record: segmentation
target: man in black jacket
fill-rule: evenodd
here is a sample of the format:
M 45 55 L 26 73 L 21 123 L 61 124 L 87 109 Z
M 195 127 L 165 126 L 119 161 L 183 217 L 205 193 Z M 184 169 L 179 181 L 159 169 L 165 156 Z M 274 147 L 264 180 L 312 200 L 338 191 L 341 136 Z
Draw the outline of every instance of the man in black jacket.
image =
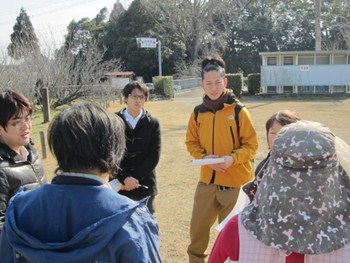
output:
M 46 181 L 43 168 L 38 153 L 34 147 L 30 137 L 32 129 L 32 106 L 28 99 L 18 92 L 8 90 L 0 93 L 0 183 L 0 231 L 4 222 L 5 214 L 9 200 L 13 196 L 21 189 L 26 190 L 31 190 L 47 182 Z
M 118 192 L 134 200 L 140 200 L 148 196 L 149 198 L 147 205 L 151 213 L 155 213 L 154 198 L 157 193 L 156 177 L 156 173 L 155 169 L 159 161 L 161 148 L 161 135 L 159 121 L 148 113 L 144 108 L 145 101 L 147 100 L 149 93 L 148 88 L 143 84 L 135 81 L 127 84 L 123 90 L 123 96 L 126 107 L 115 114 L 122 118 L 126 125 L 125 136 L 126 134 L 126 151 L 123 159 L 121 163 L 121 167 L 115 176 L 124 186 L 125 190 Z

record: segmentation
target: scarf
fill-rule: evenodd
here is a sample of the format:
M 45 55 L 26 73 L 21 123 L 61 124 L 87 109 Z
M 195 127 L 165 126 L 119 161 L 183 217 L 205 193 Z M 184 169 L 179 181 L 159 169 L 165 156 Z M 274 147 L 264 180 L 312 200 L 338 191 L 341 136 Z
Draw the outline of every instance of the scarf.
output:
M 214 100 L 211 100 L 206 94 L 203 98 L 203 105 L 207 108 L 214 112 L 223 108 L 224 107 L 224 103 L 233 95 L 233 91 L 225 88 L 223 92 L 218 99 Z

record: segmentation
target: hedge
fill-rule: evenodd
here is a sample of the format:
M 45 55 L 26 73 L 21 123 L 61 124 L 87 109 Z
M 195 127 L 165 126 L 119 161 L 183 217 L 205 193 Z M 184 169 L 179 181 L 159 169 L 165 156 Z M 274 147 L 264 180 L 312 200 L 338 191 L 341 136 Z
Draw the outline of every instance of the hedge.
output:
M 171 76 L 157 76 L 152 78 L 152 81 L 154 84 L 155 89 L 156 93 L 162 95 L 167 98 L 172 98 L 174 97 L 173 82 L 173 77 Z
M 261 91 L 260 80 L 260 73 L 251 73 L 253 74 L 248 74 L 247 78 L 248 86 L 248 91 L 250 95 L 254 95 L 260 93 Z
M 226 79 L 227 77 L 228 81 L 227 87 L 233 90 L 234 94 L 238 97 L 242 94 L 243 78 L 243 74 L 241 73 L 237 73 L 235 74 L 226 74 Z

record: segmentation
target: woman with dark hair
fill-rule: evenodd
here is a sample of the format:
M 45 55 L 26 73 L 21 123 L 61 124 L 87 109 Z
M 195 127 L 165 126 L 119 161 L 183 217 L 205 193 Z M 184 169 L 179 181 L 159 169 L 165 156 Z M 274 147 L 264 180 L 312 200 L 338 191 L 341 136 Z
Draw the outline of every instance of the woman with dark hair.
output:
M 186 137 L 186 148 L 193 158 L 200 159 L 215 158 L 219 157 L 224 159 L 223 163 L 205 165 L 201 167 L 200 177 L 194 197 L 194 201 L 190 226 L 190 243 L 187 250 L 190 263 L 206 262 L 206 251 L 209 241 L 211 227 L 217 219 L 220 223 L 231 211 L 236 203 L 241 186 L 251 180 L 253 175 L 253 170 L 250 160 L 254 158 L 258 145 L 256 133 L 249 112 L 235 97 L 232 90 L 226 88 L 228 80 L 225 76 L 225 63 L 220 56 L 206 58 L 202 62 L 202 80 L 201 85 L 204 91 L 203 102 L 195 108 L 189 119 Z M 240 111 L 235 110 L 240 107 Z
M 108 183 L 109 176 L 117 170 L 125 149 L 124 123 L 120 118 L 107 112 L 100 107 L 92 104 L 81 104 L 62 111 L 49 127 L 48 138 L 49 146 L 52 152 L 56 156 L 58 164 L 52 183 L 31 191 L 18 194 L 12 200 L 7 211 L 5 224 L 0 242 L 0 257 L 2 263 L 19 262 L 63 262 L 67 263 L 104 262 L 161 262 L 159 251 L 158 227 L 144 203 L 133 201 L 116 193 Z
M 272 144 L 279 131 L 283 128 L 282 127 L 288 124 L 294 123 L 300 120 L 296 113 L 289 110 L 283 110 L 274 114 L 267 120 L 265 125 L 266 131 L 266 135 L 268 147 L 269 151 L 272 147 Z M 255 170 L 255 178 L 252 182 L 248 183 L 241 188 L 246 193 L 250 200 L 251 203 L 256 193 L 257 188 L 259 185 L 264 173 L 264 169 L 265 169 L 269 161 L 270 157 L 270 153 L 268 153 L 267 157 L 258 164 Z
M 30 137 L 32 129 L 32 105 L 26 97 L 15 91 L 7 90 L 0 93 L 0 182 L 0 231 L 4 223 L 5 215 L 10 198 L 14 196 L 19 190 L 30 190 L 38 187 L 46 182 L 42 165 L 37 151 L 34 147 Z

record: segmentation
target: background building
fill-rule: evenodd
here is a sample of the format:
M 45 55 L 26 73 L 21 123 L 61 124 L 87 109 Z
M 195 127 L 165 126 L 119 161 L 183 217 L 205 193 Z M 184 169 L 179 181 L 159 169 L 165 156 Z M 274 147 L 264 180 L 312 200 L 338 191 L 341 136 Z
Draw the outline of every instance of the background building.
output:
M 259 53 L 262 59 L 261 74 L 261 83 L 262 93 L 275 94 L 285 94 L 289 93 L 302 94 L 321 94 L 350 93 L 350 50 L 338 51 L 301 51 L 279 52 L 263 52 Z

